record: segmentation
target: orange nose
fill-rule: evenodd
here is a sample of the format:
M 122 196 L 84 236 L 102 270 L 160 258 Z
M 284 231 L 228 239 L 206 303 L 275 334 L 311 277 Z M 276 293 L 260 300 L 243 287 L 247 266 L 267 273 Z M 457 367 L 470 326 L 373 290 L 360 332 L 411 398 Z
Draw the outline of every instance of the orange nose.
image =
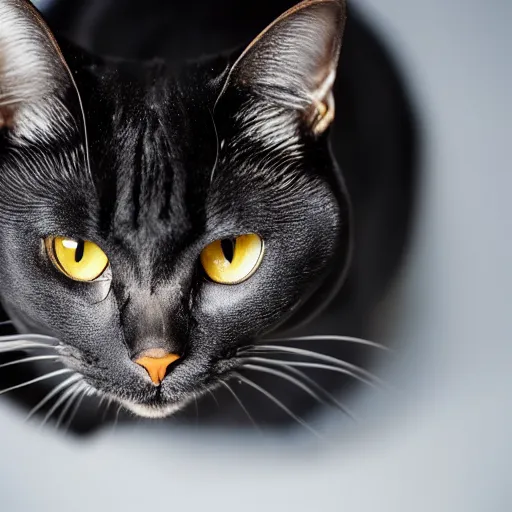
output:
M 169 353 L 162 356 L 154 354 L 152 351 L 148 351 L 144 356 L 139 358 L 135 362 L 146 369 L 152 381 L 155 385 L 159 385 L 165 377 L 168 366 L 179 358 L 179 355 Z

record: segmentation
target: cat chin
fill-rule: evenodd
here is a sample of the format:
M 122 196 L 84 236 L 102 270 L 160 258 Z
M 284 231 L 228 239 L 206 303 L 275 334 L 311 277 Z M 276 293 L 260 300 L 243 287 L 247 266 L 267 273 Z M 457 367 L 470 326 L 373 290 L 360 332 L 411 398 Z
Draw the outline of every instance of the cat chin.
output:
M 138 404 L 124 400 L 120 402 L 129 410 L 135 414 L 141 417 L 155 419 L 159 419 L 167 417 L 171 415 L 179 410 L 184 407 L 185 403 L 173 404 L 168 405 L 160 407 L 150 406 L 148 405 Z

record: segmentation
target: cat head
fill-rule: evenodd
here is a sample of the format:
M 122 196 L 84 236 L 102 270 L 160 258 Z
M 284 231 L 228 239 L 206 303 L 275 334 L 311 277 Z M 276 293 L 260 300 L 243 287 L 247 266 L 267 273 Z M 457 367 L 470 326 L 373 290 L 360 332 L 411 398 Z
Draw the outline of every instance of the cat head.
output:
M 306 0 L 277 19 L 244 50 L 169 69 L 163 61 L 140 63 L 95 57 L 63 41 L 59 45 L 37 12 L 24 0 L 2 0 L 0 7 L 0 299 L 21 331 L 47 334 L 59 340 L 62 361 L 98 392 L 114 398 L 139 415 L 157 417 L 167 415 L 224 379 L 238 366 L 237 350 L 276 328 L 320 286 L 333 262 L 342 270 L 347 258 L 348 201 L 339 184 L 339 174 L 329 148 L 329 127 L 334 117 L 333 86 L 345 19 L 343 0 Z

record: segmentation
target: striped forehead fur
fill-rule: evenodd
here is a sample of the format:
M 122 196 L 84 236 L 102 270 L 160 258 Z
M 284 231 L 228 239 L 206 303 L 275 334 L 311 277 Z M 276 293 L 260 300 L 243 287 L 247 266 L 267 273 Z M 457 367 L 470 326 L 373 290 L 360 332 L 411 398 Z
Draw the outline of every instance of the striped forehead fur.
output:
M 184 230 L 188 225 L 187 207 L 185 203 L 186 178 L 179 147 L 174 144 L 168 131 L 168 126 L 161 117 L 159 109 L 147 108 L 144 114 L 129 113 L 117 120 L 118 126 L 113 127 L 116 134 L 115 144 L 120 149 L 117 162 L 118 173 L 125 178 L 118 181 L 117 197 L 116 222 L 124 223 L 128 221 L 136 226 L 147 220 L 155 229 L 159 222 L 165 223 L 172 217 L 181 219 L 181 225 Z M 124 206 L 127 202 L 133 206 L 129 213 Z M 149 94 L 148 101 L 152 99 Z

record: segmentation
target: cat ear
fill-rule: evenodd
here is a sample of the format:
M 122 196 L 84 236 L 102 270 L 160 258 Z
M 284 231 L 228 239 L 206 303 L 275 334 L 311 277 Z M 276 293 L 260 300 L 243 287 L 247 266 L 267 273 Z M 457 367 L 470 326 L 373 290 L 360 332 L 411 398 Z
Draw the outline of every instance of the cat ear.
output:
M 47 138 L 57 131 L 70 121 L 70 115 L 63 105 L 63 96 L 72 83 L 72 78 L 55 39 L 37 11 L 27 0 L 0 0 L 0 129 L 8 129 L 18 136 L 30 139 L 38 139 L 42 136 Z
M 281 106 L 300 111 L 304 120 L 313 133 L 319 134 L 325 131 L 334 118 L 334 102 L 332 92 L 346 17 L 345 0 L 305 0 L 282 15 L 263 31 L 244 51 L 232 68 L 228 81 L 250 89 Z

